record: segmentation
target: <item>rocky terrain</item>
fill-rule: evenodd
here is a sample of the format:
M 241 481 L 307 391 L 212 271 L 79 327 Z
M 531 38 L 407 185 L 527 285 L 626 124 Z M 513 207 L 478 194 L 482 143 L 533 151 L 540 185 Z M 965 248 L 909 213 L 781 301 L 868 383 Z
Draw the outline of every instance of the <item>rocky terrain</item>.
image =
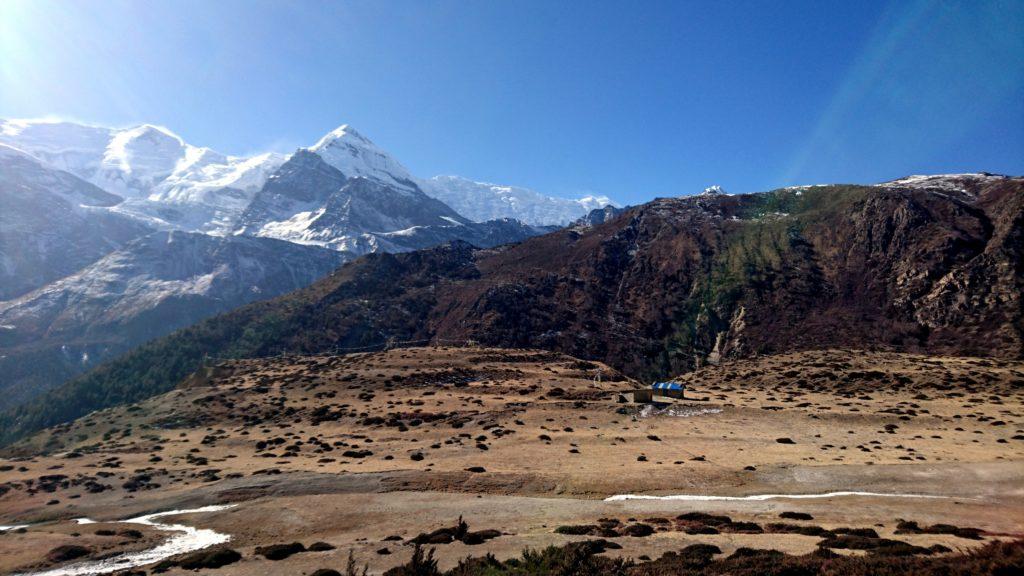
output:
M 730 196 L 714 186 L 697 196 L 659 199 L 637 207 L 599 207 L 560 230 L 505 217 L 480 223 L 480 214 L 528 214 L 540 222 L 590 205 L 548 201 L 533 192 L 455 179 L 420 180 L 360 133 L 344 126 L 289 157 L 233 158 L 189 146 L 164 128 L 115 129 L 3 123 L 0 148 L 0 193 L 11 207 L 0 243 L 8 291 L 0 305 L 0 443 L 0 572 L 60 576 L 100 573 L 346 574 L 453 575 L 546 573 L 667 574 L 846 573 L 1011 573 L 1023 565 L 1024 373 L 1024 179 L 984 174 L 913 176 L 874 186 L 829 185 Z M 631 390 L 673 375 L 686 389 L 682 401 L 633 404 Z M 469 218 L 429 194 L 473 194 Z M 67 137 L 54 148 L 53 130 Z
M 65 565 L 143 548 L 160 534 L 133 524 L 110 523 L 154 512 L 231 505 L 172 517 L 176 522 L 230 536 L 218 558 L 171 557 L 167 573 L 185 573 L 172 562 L 194 562 L 223 574 L 310 574 L 319 569 L 344 570 L 350 553 L 375 574 L 411 560 L 419 541 L 446 570 L 467 556 L 515 559 L 524 549 L 603 539 L 596 559 L 630 558 L 642 563 L 633 570 L 656 570 L 644 557 L 670 564 L 704 546 L 705 559 L 734 563 L 751 549 L 774 549 L 789 555 L 856 554 L 926 563 L 1024 534 L 1024 503 L 1019 490 L 1024 452 L 1024 365 L 1020 361 L 853 350 L 808 351 L 726 362 L 681 376 L 686 398 L 670 405 L 644 406 L 621 401 L 638 384 L 608 366 L 545 351 L 427 347 L 340 356 L 303 356 L 212 362 L 166 395 L 103 411 L 45 431 L 8 448 L 0 462 L 0 524 L 28 526 L 0 534 L 0 571 L 22 571 Z M 79 545 L 81 555 L 67 559 L 52 550 Z M 816 496 L 808 499 L 777 498 L 774 493 Z M 104 524 L 73 524 L 81 516 Z M 676 498 L 627 499 L 630 494 Z
M 73 418 L 104 405 L 90 402 L 93 390 L 116 388 L 118 400 L 135 400 L 168 390 L 198 365 L 203 354 L 254 358 L 284 351 L 303 353 L 380 347 L 389 342 L 473 341 L 494 346 L 543 348 L 603 362 L 634 377 L 660 378 L 731 358 L 825 347 L 855 347 L 917 352 L 1020 358 L 1023 349 L 1021 295 L 1024 291 L 1024 179 L 968 174 L 937 180 L 899 181 L 881 186 L 817 186 L 743 195 L 708 193 L 693 197 L 661 199 L 633 208 L 599 225 L 572 227 L 509 246 L 483 251 L 463 242 L 407 254 L 379 254 L 355 261 L 310 288 L 199 324 L 108 365 L 8 419 L 7 438 Z

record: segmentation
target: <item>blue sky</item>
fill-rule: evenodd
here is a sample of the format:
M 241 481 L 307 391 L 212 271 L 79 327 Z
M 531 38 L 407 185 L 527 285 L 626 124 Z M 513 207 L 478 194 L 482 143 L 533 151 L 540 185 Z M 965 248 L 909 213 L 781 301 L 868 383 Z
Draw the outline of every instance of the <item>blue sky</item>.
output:
M 607 194 L 622 202 L 637 203 L 653 197 L 694 193 L 713 183 L 737 193 L 795 184 L 880 181 L 912 173 L 979 171 L 1024 174 L 1024 1 L 691 2 L 412 1 L 335 2 L 293 1 L 85 1 L 5 0 L 0 3 L 0 118 L 55 116 L 112 125 L 146 122 L 166 125 L 192 143 L 236 154 L 309 145 L 338 124 L 348 123 L 393 153 L 417 175 L 458 174 L 476 179 L 527 186 L 556 195 Z

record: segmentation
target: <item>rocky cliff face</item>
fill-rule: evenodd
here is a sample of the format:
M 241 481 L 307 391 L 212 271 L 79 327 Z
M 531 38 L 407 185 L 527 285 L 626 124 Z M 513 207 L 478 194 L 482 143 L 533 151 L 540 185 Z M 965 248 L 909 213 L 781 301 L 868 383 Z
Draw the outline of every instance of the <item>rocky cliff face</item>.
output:
M 608 221 L 617 217 L 626 211 L 629 207 L 617 207 L 609 204 L 602 208 L 598 208 L 591 210 L 585 215 L 572 223 L 571 227 L 582 230 Z

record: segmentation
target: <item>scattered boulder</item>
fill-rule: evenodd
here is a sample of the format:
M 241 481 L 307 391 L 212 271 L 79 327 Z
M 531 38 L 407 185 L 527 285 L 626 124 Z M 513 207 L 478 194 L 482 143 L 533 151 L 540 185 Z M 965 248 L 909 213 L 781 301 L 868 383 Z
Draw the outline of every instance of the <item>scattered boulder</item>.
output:
M 978 540 L 982 539 L 983 530 L 976 528 L 963 527 L 947 524 L 937 524 L 929 526 L 923 528 L 915 521 L 900 520 L 897 525 L 895 534 L 938 534 L 953 535 L 962 538 L 974 540 Z
M 501 532 L 497 530 L 489 529 L 488 530 L 484 530 L 472 532 L 468 532 L 462 537 L 461 541 L 467 545 L 477 545 L 482 544 L 488 540 L 501 536 Z
M 188 570 L 215 569 L 237 562 L 241 559 L 241 554 L 234 550 L 223 548 L 221 549 L 207 550 L 195 552 L 178 559 L 176 562 L 179 567 Z
M 637 523 L 625 527 L 622 531 L 623 535 L 634 537 L 644 537 L 649 536 L 655 532 L 654 528 L 647 524 L 641 523 Z
M 297 553 L 306 552 L 306 547 L 300 543 L 297 542 L 289 544 L 279 544 L 257 547 L 254 554 L 263 556 L 269 560 L 281 560 L 287 558 L 292 555 Z
M 46 557 L 48 561 L 56 563 L 59 562 L 64 562 L 86 556 L 92 553 L 92 549 L 79 545 L 62 545 L 52 549 L 48 552 Z
M 563 525 L 555 528 L 554 532 L 559 534 L 568 535 L 588 535 L 596 533 L 600 531 L 600 527 L 596 525 Z
M 781 558 L 785 556 L 785 553 L 772 549 L 757 549 L 745 547 L 741 547 L 728 557 L 728 559 L 753 558 L 763 558 L 770 559 Z
M 784 519 L 799 520 L 813 520 L 813 516 L 807 513 L 790 511 L 784 511 L 779 514 L 779 517 Z

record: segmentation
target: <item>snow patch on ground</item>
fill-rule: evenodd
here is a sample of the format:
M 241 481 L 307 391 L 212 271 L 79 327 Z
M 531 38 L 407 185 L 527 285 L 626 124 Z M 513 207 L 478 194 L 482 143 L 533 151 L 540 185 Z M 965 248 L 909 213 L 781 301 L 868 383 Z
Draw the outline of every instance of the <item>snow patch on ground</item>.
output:
M 29 526 L 29 524 L 19 524 L 17 525 L 0 525 L 0 532 L 3 532 L 15 530 L 22 528 L 25 528 Z
M 947 496 L 916 494 L 882 493 L 854 491 L 839 491 L 817 494 L 768 494 L 745 496 L 682 495 L 659 496 L 626 494 L 610 496 L 604 501 L 649 500 L 707 501 L 762 501 L 776 499 L 822 499 L 853 496 L 906 498 L 939 499 L 947 499 Z
M 717 408 L 710 408 L 687 406 L 669 406 L 660 408 L 653 405 L 647 405 L 642 408 L 638 414 L 638 418 L 648 418 L 657 416 L 676 417 L 686 418 L 696 416 L 721 413 L 723 409 Z
M 161 518 L 185 514 L 219 512 L 233 507 L 235 505 L 212 505 L 199 508 L 156 513 L 122 521 L 120 523 L 146 525 L 158 530 L 178 533 L 166 541 L 149 550 L 121 554 L 100 560 L 75 564 L 65 567 L 38 572 L 26 573 L 20 576 L 82 576 L 109 573 L 154 563 L 176 555 L 197 551 L 215 545 L 227 542 L 231 539 L 230 535 L 224 534 L 208 529 L 201 529 L 179 524 L 165 524 L 157 521 Z M 94 523 L 89 518 L 77 519 L 80 524 Z

